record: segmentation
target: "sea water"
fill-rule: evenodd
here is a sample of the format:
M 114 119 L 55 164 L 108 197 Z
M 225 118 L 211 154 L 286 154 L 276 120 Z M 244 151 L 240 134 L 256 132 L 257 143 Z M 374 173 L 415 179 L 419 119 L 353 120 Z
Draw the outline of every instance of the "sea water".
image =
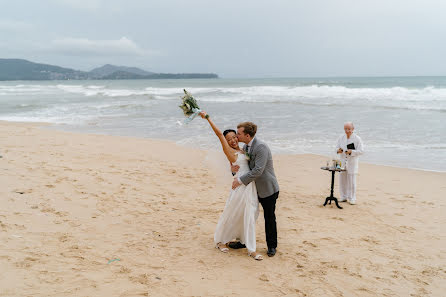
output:
M 183 124 L 184 116 L 179 107 L 184 88 L 188 90 L 197 100 L 201 108 L 209 113 L 214 121 L 222 130 L 236 127 L 239 122 L 252 121 L 258 125 L 258 137 L 267 142 L 275 154 L 292 154 L 311 153 L 329 156 L 333 154 L 337 138 L 343 133 L 343 123 L 350 120 L 355 124 L 355 131 L 363 140 L 365 153 L 360 160 L 367 162 L 401 167 L 440 171 L 446 171 L 446 77 L 362 77 L 358 78 L 299 78 L 227 79 L 157 80 L 22 81 L 0 82 L 0 120 L 26 122 L 47 122 L 55 124 L 54 128 L 80 132 L 143 137 L 172 140 L 182 145 L 197 147 L 204 149 L 219 149 L 219 143 L 206 121 L 197 118 L 187 125 Z

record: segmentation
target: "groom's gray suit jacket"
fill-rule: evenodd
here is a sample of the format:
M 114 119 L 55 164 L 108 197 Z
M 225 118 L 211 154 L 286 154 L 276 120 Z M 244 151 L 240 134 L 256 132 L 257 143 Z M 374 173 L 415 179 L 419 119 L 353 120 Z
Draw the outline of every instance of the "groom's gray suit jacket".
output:
M 250 150 L 250 156 L 249 165 L 250 171 L 240 177 L 241 182 L 245 185 L 247 185 L 251 182 L 255 180 L 259 199 L 260 198 L 266 198 L 279 191 L 279 186 L 274 172 L 272 156 L 271 152 L 268 146 L 262 141 L 254 137 Z M 246 144 L 243 149 L 246 151 Z

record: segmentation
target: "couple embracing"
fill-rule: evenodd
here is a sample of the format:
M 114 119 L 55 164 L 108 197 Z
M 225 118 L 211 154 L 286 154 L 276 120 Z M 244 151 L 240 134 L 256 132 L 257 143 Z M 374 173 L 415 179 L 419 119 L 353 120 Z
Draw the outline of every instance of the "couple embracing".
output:
M 263 260 L 262 255 L 256 252 L 256 222 L 259 212 L 259 201 L 264 211 L 266 241 L 268 249 L 267 254 L 271 257 L 276 254 L 277 242 L 277 232 L 275 212 L 275 207 L 279 192 L 279 186 L 274 171 L 271 151 L 265 143 L 255 137 L 257 127 L 254 123 L 248 122 L 239 123 L 236 130 L 226 130 L 222 133 L 205 112 L 200 112 L 201 117 L 207 120 L 220 141 L 224 152 L 231 165 L 234 177 L 231 191 L 222 214 L 219 219 L 214 236 L 214 242 L 219 250 L 223 252 L 229 252 L 228 247 L 236 249 L 247 247 L 248 255 L 257 260 Z M 244 148 L 240 149 L 239 142 L 245 143 Z

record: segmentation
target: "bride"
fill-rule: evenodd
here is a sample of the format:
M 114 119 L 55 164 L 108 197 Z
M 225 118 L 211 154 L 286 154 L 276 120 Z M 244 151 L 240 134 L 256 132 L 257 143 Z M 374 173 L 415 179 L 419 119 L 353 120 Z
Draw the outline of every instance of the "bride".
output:
M 219 250 L 226 253 L 229 251 L 227 244 L 232 240 L 238 238 L 242 244 L 245 244 L 248 251 L 248 255 L 252 257 L 256 260 L 263 260 L 262 255 L 256 253 L 256 235 L 255 231 L 256 223 L 259 213 L 259 205 L 255 183 L 254 181 L 245 186 L 243 184 L 231 191 L 222 214 L 219 219 L 214 236 L 214 242 Z M 200 115 L 203 119 L 207 119 L 211 127 L 219 139 L 225 154 L 230 163 L 239 167 L 236 177 L 240 176 L 249 171 L 248 157 L 239 147 L 235 130 L 227 130 L 222 133 L 215 125 L 206 112 L 202 111 Z

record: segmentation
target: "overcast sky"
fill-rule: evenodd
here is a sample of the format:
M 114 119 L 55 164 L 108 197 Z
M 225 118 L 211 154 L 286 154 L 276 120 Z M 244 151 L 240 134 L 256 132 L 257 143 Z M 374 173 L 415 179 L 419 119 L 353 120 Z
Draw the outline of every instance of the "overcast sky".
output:
M 268 1 L 256 0 L 92 0 L 0 0 L 0 58 L 20 58 L 83 70 L 89 70 L 107 63 L 118 65 L 135 66 L 154 72 L 214 72 L 223 77 L 293 77 L 338 76 L 437 75 L 446 75 L 446 0 L 272 0 Z

